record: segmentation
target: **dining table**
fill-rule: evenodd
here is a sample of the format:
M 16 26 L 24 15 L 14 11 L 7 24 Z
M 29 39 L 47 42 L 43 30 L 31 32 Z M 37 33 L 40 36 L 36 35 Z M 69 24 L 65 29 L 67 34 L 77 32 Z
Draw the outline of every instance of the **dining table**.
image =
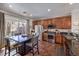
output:
M 17 42 L 15 43 L 22 46 L 18 47 L 19 54 L 23 56 L 27 54 L 26 53 L 31 49 L 27 46 L 26 47 L 26 43 L 30 41 L 32 38 L 32 36 L 30 35 L 26 35 L 22 34 L 24 35 L 20 34 L 22 35 L 14 35 L 9 37 L 9 41 L 10 40 Z

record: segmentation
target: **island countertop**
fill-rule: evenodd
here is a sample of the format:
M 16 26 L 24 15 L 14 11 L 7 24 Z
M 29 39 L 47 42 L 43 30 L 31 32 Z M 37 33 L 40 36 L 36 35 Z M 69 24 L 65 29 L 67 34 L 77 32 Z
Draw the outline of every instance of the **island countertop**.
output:
M 78 38 L 70 35 L 63 35 L 67 41 L 66 43 L 68 46 L 70 50 L 69 54 L 70 52 L 70 54 L 75 56 L 79 56 L 79 43 Z

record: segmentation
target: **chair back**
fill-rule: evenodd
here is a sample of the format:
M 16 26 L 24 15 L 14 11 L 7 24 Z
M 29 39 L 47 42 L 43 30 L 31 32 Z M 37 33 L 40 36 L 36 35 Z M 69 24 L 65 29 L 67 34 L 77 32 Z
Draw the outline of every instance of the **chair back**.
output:
M 33 35 L 32 41 L 32 45 L 34 45 L 38 44 L 38 41 L 39 35 L 35 35 L 34 37 Z

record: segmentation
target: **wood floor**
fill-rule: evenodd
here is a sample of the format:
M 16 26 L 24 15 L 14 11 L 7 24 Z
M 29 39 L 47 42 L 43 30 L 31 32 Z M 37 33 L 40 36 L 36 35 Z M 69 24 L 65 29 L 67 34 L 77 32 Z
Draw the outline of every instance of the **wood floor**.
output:
M 38 55 L 36 52 L 35 56 L 61 56 L 65 56 L 64 49 L 63 45 L 59 44 L 50 43 L 45 41 L 40 40 L 39 43 L 39 53 L 41 54 Z M 0 56 L 4 56 L 4 49 L 0 52 Z M 24 56 L 33 56 L 31 55 L 33 54 L 29 53 Z M 21 56 L 18 54 L 14 55 L 17 56 Z M 15 51 L 11 53 L 11 54 L 15 53 Z
M 50 43 L 45 41 L 40 41 L 39 48 L 40 50 L 39 51 L 41 56 L 64 56 L 65 54 L 64 53 L 64 49 L 63 45 L 59 44 Z

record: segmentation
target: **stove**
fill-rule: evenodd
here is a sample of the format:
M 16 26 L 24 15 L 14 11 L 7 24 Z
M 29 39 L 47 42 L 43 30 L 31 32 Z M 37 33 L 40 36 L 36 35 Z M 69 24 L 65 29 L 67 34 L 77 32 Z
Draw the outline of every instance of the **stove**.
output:
M 50 43 L 54 43 L 53 42 L 55 39 L 55 32 L 48 32 L 48 40 Z

